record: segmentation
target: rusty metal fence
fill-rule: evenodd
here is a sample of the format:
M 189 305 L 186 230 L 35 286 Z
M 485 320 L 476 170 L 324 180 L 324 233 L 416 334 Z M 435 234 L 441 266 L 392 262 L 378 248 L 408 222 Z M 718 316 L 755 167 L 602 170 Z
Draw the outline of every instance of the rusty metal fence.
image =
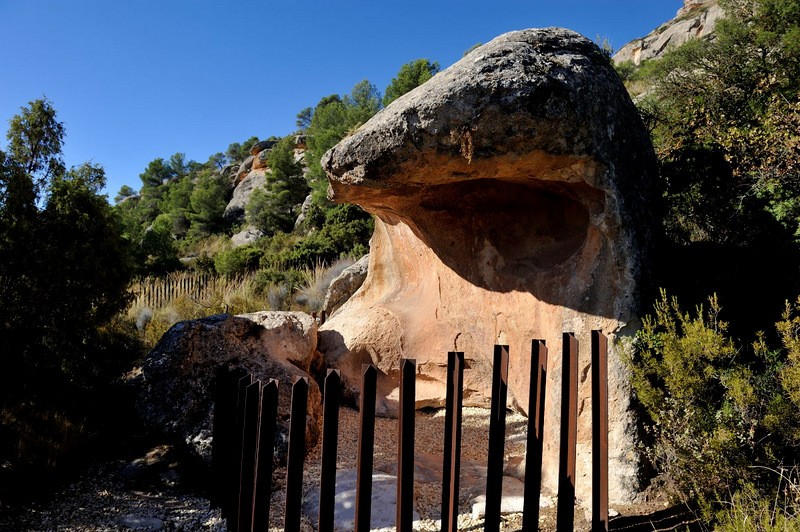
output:
M 222 370 L 217 375 L 212 456 L 215 493 L 213 501 L 221 510 L 231 532 L 268 531 L 278 399 L 278 382 L 272 379 L 264 384 L 242 370 Z M 557 530 L 572 531 L 574 523 L 578 390 L 578 341 L 572 333 L 562 334 L 562 371 Z M 609 530 L 608 507 L 607 338 L 598 331 L 591 331 L 592 418 L 592 530 Z M 522 531 L 538 530 L 548 349 L 544 340 L 532 340 Z M 457 531 L 463 394 L 464 352 L 449 352 L 448 357 L 443 459 L 441 531 Z M 488 450 L 484 531 L 500 531 L 509 353 L 508 346 L 495 346 Z M 412 531 L 414 480 L 415 393 L 416 361 L 407 358 L 402 361 L 398 424 L 397 531 Z M 362 378 L 357 459 L 357 475 L 354 531 L 370 531 L 377 367 L 364 364 Z M 323 387 L 323 415 L 318 524 L 319 531 L 334 530 L 335 485 L 341 379 L 338 370 L 328 370 Z M 300 530 L 308 378 L 298 378 L 292 385 L 285 491 L 284 531 Z

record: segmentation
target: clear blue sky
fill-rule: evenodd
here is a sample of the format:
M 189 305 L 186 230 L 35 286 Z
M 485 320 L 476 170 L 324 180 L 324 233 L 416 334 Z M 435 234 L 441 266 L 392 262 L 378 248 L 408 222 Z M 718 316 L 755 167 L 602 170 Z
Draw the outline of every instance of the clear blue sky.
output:
M 91 160 L 106 167 L 108 192 L 112 198 L 123 183 L 139 189 L 139 175 L 150 160 L 183 151 L 188 158 L 203 162 L 212 154 L 253 136 L 286 135 L 294 130 L 296 113 L 332 93 L 347 93 L 357 81 L 367 78 L 382 92 L 403 63 L 419 58 L 435 59 L 444 68 L 459 60 L 466 49 L 508 31 L 532 27 L 561 26 L 575 30 L 590 38 L 607 37 L 615 50 L 674 16 L 682 0 L 578 0 L 434 1 L 343 1 L 77 0 L 0 0 L 0 120 L 5 134 L 8 119 L 30 100 L 47 96 L 66 125 L 65 159 L 68 166 Z M 0 149 L 7 145 L 3 134 Z

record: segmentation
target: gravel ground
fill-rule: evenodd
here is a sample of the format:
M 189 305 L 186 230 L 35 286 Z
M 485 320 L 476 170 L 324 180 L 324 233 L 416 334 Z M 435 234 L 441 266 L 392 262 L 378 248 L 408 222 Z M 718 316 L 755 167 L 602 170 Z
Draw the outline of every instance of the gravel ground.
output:
M 12 532 L 35 531 L 81 532 L 88 531 L 127 531 L 131 530 L 152 531 L 222 531 L 226 529 L 218 510 L 210 508 L 209 501 L 202 497 L 188 494 L 179 489 L 135 489 L 120 475 L 120 471 L 128 464 L 124 459 L 91 465 L 80 478 L 55 495 L 51 501 L 44 505 L 32 505 L 17 510 L 14 515 L 0 516 L 0 530 Z
M 123 471 L 128 462 L 119 460 L 93 464 L 79 479 L 60 492 L 47 504 L 18 509 L 15 515 L 0 515 L 0 531 L 122 531 L 126 530 L 205 531 L 224 531 L 226 527 L 217 509 L 211 509 L 207 499 L 180 489 L 180 479 L 172 483 L 166 478 L 148 488 L 134 487 Z M 441 486 L 441 456 L 443 441 L 444 411 L 417 411 L 415 446 L 417 457 L 414 506 L 420 518 L 415 524 L 415 530 L 430 531 L 439 529 Z M 485 481 L 483 477 L 488 449 L 488 409 L 465 408 L 463 412 L 462 451 L 462 471 L 460 479 L 459 530 L 480 530 L 484 522 L 472 516 L 473 499 L 484 492 Z M 376 472 L 396 474 L 397 420 L 378 418 L 376 422 L 374 466 Z M 340 433 L 338 453 L 338 470 L 355 468 L 358 434 L 358 411 L 343 407 L 340 412 Z M 526 418 L 516 413 L 508 413 L 505 451 L 507 459 L 524 455 Z M 270 530 L 282 531 L 285 496 L 285 468 L 275 470 L 270 516 Z M 305 457 L 304 486 L 306 495 L 318 490 L 321 448 L 317 446 Z M 540 530 L 555 530 L 555 508 L 551 497 L 543 496 L 544 503 L 552 505 L 541 509 Z M 504 514 L 501 530 L 521 530 L 521 513 Z M 582 508 L 576 508 L 575 530 L 589 530 Z M 302 530 L 316 530 L 316 516 L 303 516 Z M 623 513 L 648 513 L 662 507 L 629 509 Z

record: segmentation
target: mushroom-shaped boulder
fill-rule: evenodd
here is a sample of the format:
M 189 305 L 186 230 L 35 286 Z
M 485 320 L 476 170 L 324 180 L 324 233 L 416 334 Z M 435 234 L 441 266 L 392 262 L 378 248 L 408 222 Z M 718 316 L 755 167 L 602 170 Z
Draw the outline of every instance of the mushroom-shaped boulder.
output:
M 358 204 L 376 217 L 367 278 L 359 291 L 321 328 L 320 348 L 329 363 L 342 369 L 345 382 L 357 393 L 361 363 L 376 363 L 381 372 L 382 409 L 390 413 L 395 406 L 400 358 L 418 360 L 417 406 L 442 405 L 445 392 L 447 351 L 466 352 L 465 404 L 488 404 L 491 390 L 493 343 L 510 345 L 509 404 L 527 411 L 531 339 L 545 339 L 550 350 L 545 417 L 545 486 L 555 487 L 557 479 L 562 332 L 574 332 L 580 343 L 578 483 L 585 482 L 591 470 L 590 333 L 597 328 L 616 341 L 629 335 L 638 310 L 653 220 L 655 159 L 649 137 L 627 92 L 604 54 L 590 41 L 569 30 L 550 28 L 510 32 L 477 49 L 426 83 L 398 99 L 327 153 L 322 162 L 329 177 L 333 200 Z M 635 433 L 626 370 L 613 349 L 609 363 L 611 478 L 611 500 L 628 500 L 636 491 Z

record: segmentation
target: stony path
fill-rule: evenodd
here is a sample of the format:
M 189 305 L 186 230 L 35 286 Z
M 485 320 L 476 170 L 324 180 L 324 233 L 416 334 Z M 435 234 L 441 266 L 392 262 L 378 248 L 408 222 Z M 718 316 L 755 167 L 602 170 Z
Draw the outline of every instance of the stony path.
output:
M 101 531 L 224 531 L 225 527 L 217 509 L 211 509 L 207 499 L 166 487 L 137 489 L 124 480 L 120 472 L 126 465 L 126 461 L 118 460 L 93 465 L 77 480 L 55 495 L 51 501 L 44 505 L 31 505 L 12 515 L 0 515 L 0 530 L 9 532 L 46 531 L 70 532 Z
M 130 462 L 123 460 L 104 461 L 90 466 L 81 477 L 61 491 L 47 504 L 29 506 L 13 515 L 0 513 L 0 532 L 50 531 L 67 532 L 112 531 L 226 531 L 218 509 L 212 509 L 208 500 L 201 495 L 188 492 L 175 469 L 164 465 L 172 462 L 172 456 L 162 447 L 156 447 L 146 455 L 162 465 L 144 469 L 146 478 L 140 472 L 131 477 L 131 465 L 146 458 Z M 418 515 L 415 530 L 439 530 L 441 482 L 439 446 L 444 415 L 438 412 L 419 412 L 416 437 L 417 461 L 415 476 L 415 510 Z M 463 436 L 459 530 L 479 530 L 483 528 L 482 518 L 474 515 L 474 501 L 483 493 L 488 422 L 485 409 L 465 408 Z M 375 473 L 381 475 L 394 475 L 397 447 L 396 420 L 378 418 L 376 422 Z M 358 413 L 344 407 L 340 412 L 339 471 L 354 471 L 357 440 Z M 320 450 L 318 446 L 307 457 L 304 472 L 304 511 L 302 531 L 315 530 L 316 511 L 307 505 L 318 488 Z M 285 496 L 284 468 L 275 471 L 270 518 L 271 531 L 282 531 Z M 523 443 L 524 417 L 509 413 L 506 454 L 519 455 Z M 539 530 L 555 530 L 555 510 L 552 497 L 544 497 Z M 521 513 L 514 512 L 504 515 L 501 531 L 521 530 Z M 576 508 L 575 530 L 589 530 L 583 510 Z M 624 515 L 649 513 L 659 508 L 651 506 L 646 508 L 620 509 Z M 393 524 L 394 508 L 392 502 L 383 510 L 388 512 L 388 520 Z M 508 476 L 504 480 L 503 497 L 511 491 L 506 482 L 519 482 Z M 652 530 L 657 528 L 647 522 L 644 528 L 621 526 L 631 530 Z M 380 519 L 377 507 L 373 512 L 373 527 Z M 393 497 L 394 485 L 390 482 L 388 497 Z M 507 462 L 507 475 L 514 468 Z

